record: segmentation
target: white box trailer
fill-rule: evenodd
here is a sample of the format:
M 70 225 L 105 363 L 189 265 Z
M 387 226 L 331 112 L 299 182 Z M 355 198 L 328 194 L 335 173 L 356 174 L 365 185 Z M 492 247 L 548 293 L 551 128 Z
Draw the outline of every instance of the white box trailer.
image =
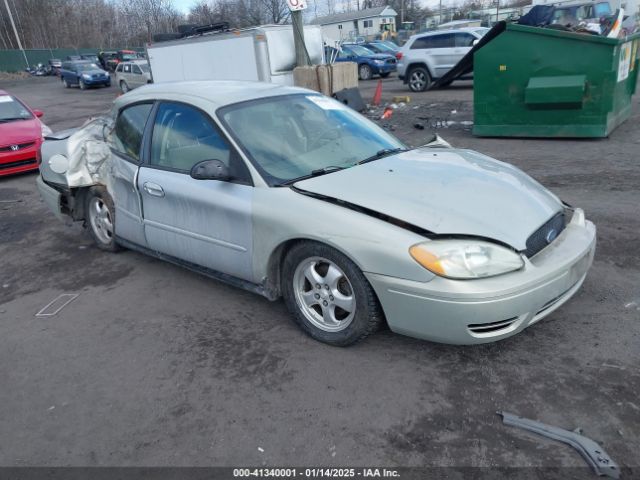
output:
M 154 43 L 147 45 L 147 56 L 155 83 L 186 80 L 243 80 L 268 82 L 286 85 L 293 85 L 293 70 L 296 65 L 293 30 L 291 25 L 267 25 L 240 30 L 204 34 L 185 38 Z M 312 64 L 324 64 L 324 51 L 320 26 L 304 26 L 304 33 L 306 47 Z

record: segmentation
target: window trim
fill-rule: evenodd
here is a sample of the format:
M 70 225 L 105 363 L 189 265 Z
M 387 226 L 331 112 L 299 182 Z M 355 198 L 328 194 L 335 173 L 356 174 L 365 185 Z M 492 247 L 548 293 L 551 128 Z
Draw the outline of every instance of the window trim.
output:
M 154 100 L 150 100 L 142 100 L 125 105 L 117 111 L 114 126 L 110 135 L 114 135 L 118 119 L 124 110 L 136 106 L 146 104 L 151 105 L 151 108 L 147 117 L 142 133 L 142 139 L 140 147 L 139 160 L 137 160 L 125 153 L 120 151 L 109 145 L 111 152 L 127 162 L 140 166 L 144 163 L 144 155 L 146 151 L 145 147 L 146 141 L 146 136 L 150 118 L 154 115 L 156 106 Z
M 228 146 L 230 151 L 230 162 L 234 154 L 244 167 L 247 179 L 235 179 L 225 180 L 222 182 L 254 187 L 254 183 L 253 178 L 244 158 L 212 116 L 204 110 L 193 104 L 182 101 L 170 99 L 156 99 L 149 118 L 154 121 L 148 122 L 145 128 L 145 157 L 143 162 L 140 166 L 152 169 L 170 172 L 190 176 L 190 172 L 175 168 L 156 165 L 151 164 L 151 153 L 152 149 L 153 133 L 159 108 L 164 103 L 169 103 L 183 105 L 201 113 Z

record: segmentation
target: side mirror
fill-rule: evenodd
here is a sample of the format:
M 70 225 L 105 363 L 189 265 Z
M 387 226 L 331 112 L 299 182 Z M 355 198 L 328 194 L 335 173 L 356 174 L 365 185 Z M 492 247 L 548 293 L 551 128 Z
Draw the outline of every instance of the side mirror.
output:
M 34 109 L 33 112 L 36 117 L 40 118 L 45 114 L 40 110 Z
M 190 175 L 193 178 L 199 180 L 217 180 L 224 181 L 230 179 L 229 170 L 227 166 L 221 161 L 216 159 L 204 160 L 197 163 L 191 168 Z
M 474 46 L 478 44 L 479 43 L 479 39 L 475 39 L 472 44 Z

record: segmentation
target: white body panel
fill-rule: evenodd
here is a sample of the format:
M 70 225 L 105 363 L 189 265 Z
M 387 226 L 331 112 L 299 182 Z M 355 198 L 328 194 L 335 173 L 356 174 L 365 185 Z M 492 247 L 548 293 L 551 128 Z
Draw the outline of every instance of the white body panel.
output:
M 147 50 L 154 83 L 190 80 L 233 80 L 270 82 L 282 85 L 293 85 L 293 69 L 295 65 L 295 53 L 292 27 L 288 25 L 273 25 L 248 29 L 238 32 L 220 33 L 158 43 L 148 46 Z M 324 62 L 321 30 L 319 26 L 305 26 L 305 42 L 312 64 L 319 64 Z

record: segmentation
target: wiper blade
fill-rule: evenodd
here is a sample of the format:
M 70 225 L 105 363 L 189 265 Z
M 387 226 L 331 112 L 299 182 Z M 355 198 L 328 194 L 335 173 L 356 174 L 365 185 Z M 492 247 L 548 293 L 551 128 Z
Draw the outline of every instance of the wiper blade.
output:
M 0 123 L 4 123 L 12 121 L 21 120 L 26 120 L 29 118 L 23 117 L 15 117 L 11 118 L 2 118 L 0 119 Z
M 281 186 L 285 186 L 290 185 L 303 180 L 334 172 L 337 171 L 342 170 L 347 167 L 333 166 L 328 166 L 320 169 L 314 170 L 309 174 L 292 179 L 282 182 L 277 185 Z
M 380 159 L 385 157 L 396 153 L 408 151 L 408 149 L 402 148 L 395 148 L 393 149 L 383 149 L 379 151 L 375 154 L 362 160 L 357 163 L 359 165 Z

